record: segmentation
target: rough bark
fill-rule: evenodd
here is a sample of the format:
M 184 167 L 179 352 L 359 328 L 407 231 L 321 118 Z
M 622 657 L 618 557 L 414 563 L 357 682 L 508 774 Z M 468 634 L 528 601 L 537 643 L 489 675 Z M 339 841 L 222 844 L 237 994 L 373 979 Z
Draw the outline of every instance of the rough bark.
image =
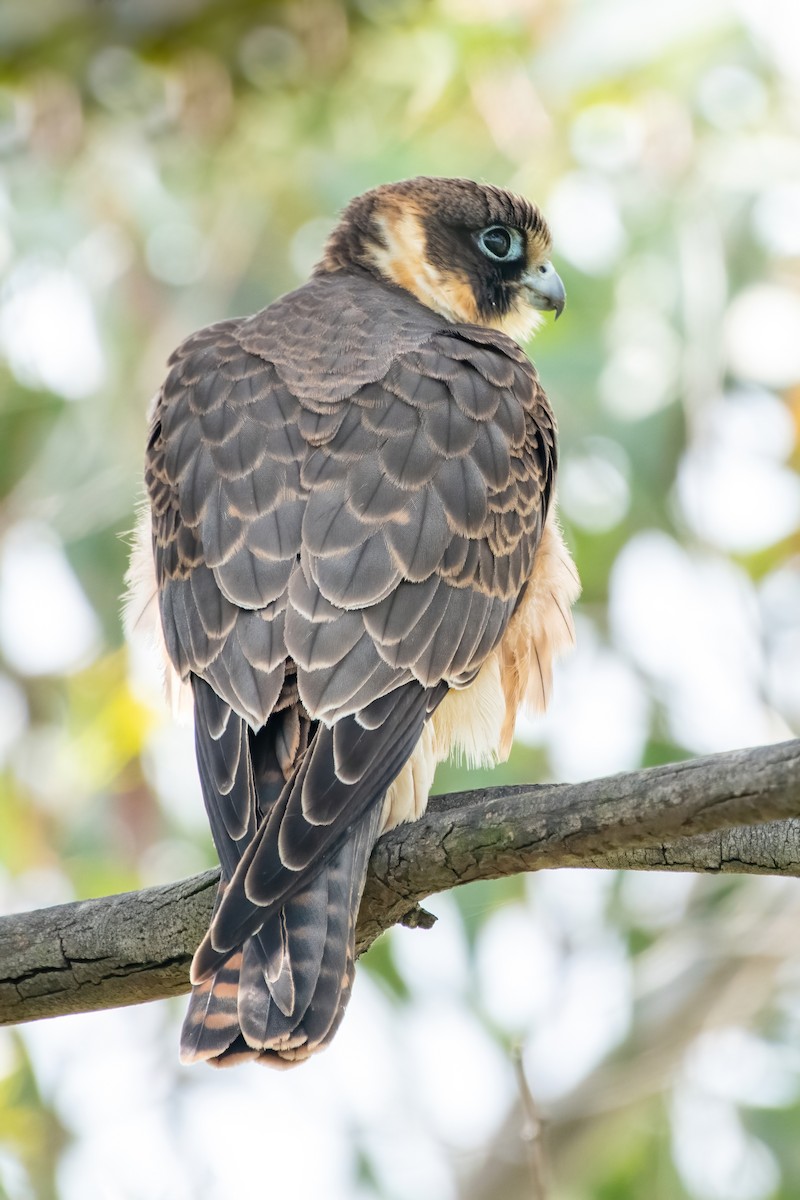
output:
M 376 846 L 358 924 L 358 950 L 362 952 L 392 924 L 429 925 L 433 919 L 418 907 L 424 897 L 476 879 L 485 880 L 548 867 L 586 867 L 800 875 L 800 739 L 775 745 L 717 755 L 582 783 L 481 789 L 434 799 L 422 820 L 387 834 Z M 143 1002 L 188 991 L 188 962 L 209 921 L 218 873 L 210 871 L 187 880 L 142 891 L 52 907 L 0 919 L 0 1024 Z

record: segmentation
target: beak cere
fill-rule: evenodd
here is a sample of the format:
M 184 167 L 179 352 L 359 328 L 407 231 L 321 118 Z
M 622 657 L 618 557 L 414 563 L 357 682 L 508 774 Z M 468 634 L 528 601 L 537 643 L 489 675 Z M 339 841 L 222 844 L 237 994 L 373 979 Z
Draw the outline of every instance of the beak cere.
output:
M 555 311 L 557 320 L 561 314 L 566 304 L 566 292 L 562 281 L 552 264 L 548 261 L 522 275 L 522 281 L 529 303 L 536 309 L 546 311 Z

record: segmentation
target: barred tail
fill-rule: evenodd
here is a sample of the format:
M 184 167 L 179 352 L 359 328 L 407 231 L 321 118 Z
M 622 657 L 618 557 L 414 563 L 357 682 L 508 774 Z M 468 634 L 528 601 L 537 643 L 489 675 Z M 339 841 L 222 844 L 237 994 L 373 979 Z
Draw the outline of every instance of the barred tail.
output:
M 380 803 L 372 805 L 328 863 L 241 947 L 234 951 L 211 977 L 194 985 L 181 1036 L 182 1062 L 206 1061 L 213 1066 L 227 1066 L 251 1059 L 281 1068 L 303 1061 L 330 1041 L 342 1018 L 350 995 L 355 968 L 355 926 L 371 852 L 379 831 L 382 807 Z

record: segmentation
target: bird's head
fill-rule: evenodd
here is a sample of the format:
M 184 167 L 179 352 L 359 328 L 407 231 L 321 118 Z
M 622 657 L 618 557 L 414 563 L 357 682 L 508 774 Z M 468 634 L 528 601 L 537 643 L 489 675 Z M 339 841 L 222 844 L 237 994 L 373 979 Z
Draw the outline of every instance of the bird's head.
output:
M 329 239 L 318 273 L 360 268 L 411 293 L 422 303 L 451 321 L 474 323 L 498 329 L 520 341 L 529 336 L 540 323 L 543 311 L 553 310 L 558 317 L 566 303 L 564 285 L 549 260 L 551 237 L 542 213 L 526 199 L 508 191 L 466 179 L 421 177 L 379 187 L 352 200 Z

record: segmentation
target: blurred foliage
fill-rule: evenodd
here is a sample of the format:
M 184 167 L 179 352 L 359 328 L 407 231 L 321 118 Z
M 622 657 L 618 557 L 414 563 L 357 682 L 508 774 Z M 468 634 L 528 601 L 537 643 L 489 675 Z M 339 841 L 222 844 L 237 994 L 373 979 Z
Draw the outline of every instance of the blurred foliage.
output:
M 8 909 L 133 888 L 187 874 L 213 861 L 192 764 L 191 740 L 158 707 L 159 680 L 138 649 L 124 652 L 118 605 L 140 480 L 146 408 L 176 342 L 203 323 L 258 308 L 305 279 L 340 208 L 365 187 L 412 174 L 462 174 L 511 186 L 542 204 L 570 299 L 566 319 L 541 331 L 532 352 L 560 419 L 562 517 L 584 584 L 577 655 L 559 671 L 553 712 L 541 723 L 524 722 L 510 762 L 490 776 L 454 766 L 439 775 L 440 788 L 585 776 L 791 735 L 800 722 L 800 486 L 800 223 L 800 31 L 793 3 L 638 6 L 629 0 L 313 0 L 279 4 L 224 0 L 3 0 L 0 52 L 0 897 Z M 365 965 L 382 987 L 393 1034 L 362 1052 L 390 1065 L 391 1084 L 360 1109 L 337 1072 L 355 1070 L 357 1002 L 325 1064 L 302 1075 L 225 1083 L 172 1068 L 179 1006 L 158 1006 L 164 1017 L 121 1013 L 107 1054 L 100 1016 L 63 1035 L 43 1025 L 0 1040 L 0 1198 L 233 1196 L 222 1166 L 198 1179 L 199 1103 L 231 1105 L 244 1129 L 254 1089 L 263 1128 L 312 1104 L 331 1072 L 340 1089 L 315 1128 L 351 1182 L 327 1196 L 514 1200 L 532 1193 L 510 1056 L 520 1042 L 530 1086 L 545 1112 L 553 1200 L 781 1200 L 799 1195 L 800 989 L 796 888 L 789 882 L 563 875 L 472 886 L 436 903 L 438 931 L 394 936 L 376 945 Z M 154 1112 L 170 1137 L 163 1146 L 150 1125 L 130 1161 L 86 1097 L 120 1046 L 131 1113 Z M 291 1195 L 322 1195 L 299 1161 Z M 436 1057 L 457 1027 L 457 1051 Z M 389 1118 L 399 1149 L 380 1130 Z

